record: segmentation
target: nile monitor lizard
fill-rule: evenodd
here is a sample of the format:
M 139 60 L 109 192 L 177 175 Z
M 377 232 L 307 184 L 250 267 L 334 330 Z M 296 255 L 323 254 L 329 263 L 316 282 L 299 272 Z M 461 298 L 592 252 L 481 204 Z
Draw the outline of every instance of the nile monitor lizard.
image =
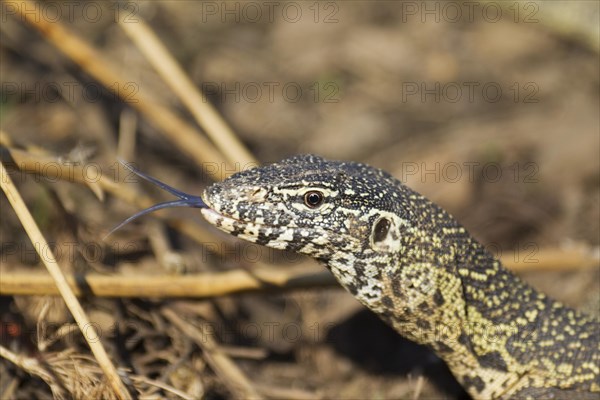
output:
M 503 398 L 548 398 L 559 399 L 600 398 L 600 326 L 598 321 L 547 297 L 509 272 L 445 211 L 383 171 L 360 163 L 328 161 L 316 156 L 306 155 L 291 158 L 278 163 L 241 172 L 209 187 L 201 198 L 184 194 L 141 174 L 179 197 L 178 201 L 163 203 L 160 208 L 171 205 L 199 207 L 205 219 L 223 231 L 258 244 L 306 254 L 324 264 L 348 291 L 405 337 L 428 346 L 444 360 L 463 387 L 476 399 Z M 151 208 L 131 218 L 155 209 Z

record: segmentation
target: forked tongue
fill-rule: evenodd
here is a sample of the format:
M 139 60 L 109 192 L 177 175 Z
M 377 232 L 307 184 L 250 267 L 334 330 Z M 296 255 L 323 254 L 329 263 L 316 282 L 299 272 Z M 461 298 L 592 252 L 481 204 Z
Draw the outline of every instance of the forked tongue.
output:
M 179 198 L 180 199 L 166 202 L 159 203 L 141 211 L 127 218 L 111 230 L 105 237 L 106 238 L 119 229 L 130 222 L 144 215 L 164 208 L 181 207 L 204 208 L 208 208 L 207 204 L 203 201 L 201 197 L 188 194 L 174 188 L 134 168 L 131 164 L 119 159 L 119 162 L 126 168 L 138 176 L 148 181 Z

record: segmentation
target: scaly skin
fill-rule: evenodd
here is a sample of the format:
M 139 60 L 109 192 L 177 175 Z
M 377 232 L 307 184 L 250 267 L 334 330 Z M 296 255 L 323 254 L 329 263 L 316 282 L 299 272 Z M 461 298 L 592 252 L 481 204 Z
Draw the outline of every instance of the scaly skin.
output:
M 350 292 L 405 336 L 429 346 L 443 358 L 468 391 L 476 398 L 543 398 L 566 399 L 599 398 L 599 323 L 537 292 L 507 271 L 444 211 L 385 173 L 362 164 L 330 162 L 314 156 L 301 156 L 273 165 L 239 174 L 208 189 L 205 199 L 184 193 L 124 164 L 130 171 L 175 195 L 179 200 L 157 204 L 127 219 L 113 230 L 142 215 L 166 207 L 198 207 L 211 223 L 227 232 L 264 245 L 306 253 L 324 263 Z
M 430 347 L 446 362 L 458 380 L 475 399 L 506 398 L 600 398 L 600 334 L 598 321 L 549 298 L 526 284 L 503 267 L 446 212 L 383 171 L 358 163 L 329 161 L 309 155 L 295 157 L 278 163 L 239 173 L 208 188 L 202 197 L 209 207 L 201 210 L 206 219 L 221 230 L 258 244 L 307 254 L 324 264 L 347 290 L 405 337 Z M 309 191 L 315 204 L 322 194 L 322 202 L 313 207 L 306 204 Z

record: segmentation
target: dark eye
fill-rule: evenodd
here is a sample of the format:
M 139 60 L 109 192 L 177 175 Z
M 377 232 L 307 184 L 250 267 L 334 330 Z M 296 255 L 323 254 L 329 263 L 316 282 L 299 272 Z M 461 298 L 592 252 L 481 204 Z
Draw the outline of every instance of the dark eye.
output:
M 376 224 L 374 228 L 373 237 L 373 241 L 374 243 L 382 241 L 385 239 L 388 233 L 390 226 L 390 221 L 385 218 L 381 218 Z
M 311 208 L 315 208 L 319 206 L 323 203 L 324 197 L 322 193 L 318 191 L 308 191 L 304 196 L 304 201 L 305 205 Z

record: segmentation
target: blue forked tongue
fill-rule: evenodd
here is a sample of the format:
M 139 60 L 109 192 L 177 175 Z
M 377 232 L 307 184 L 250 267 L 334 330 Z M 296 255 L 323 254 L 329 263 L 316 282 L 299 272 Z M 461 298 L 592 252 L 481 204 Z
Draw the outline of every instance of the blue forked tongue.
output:
M 166 202 L 159 203 L 141 211 L 129 217 L 112 229 L 105 237 L 107 237 L 128 223 L 144 215 L 164 208 L 179 207 L 208 208 L 208 207 L 201 197 L 188 194 L 174 188 L 136 169 L 128 163 L 120 159 L 119 162 L 126 168 L 138 176 L 169 192 L 180 199 Z

